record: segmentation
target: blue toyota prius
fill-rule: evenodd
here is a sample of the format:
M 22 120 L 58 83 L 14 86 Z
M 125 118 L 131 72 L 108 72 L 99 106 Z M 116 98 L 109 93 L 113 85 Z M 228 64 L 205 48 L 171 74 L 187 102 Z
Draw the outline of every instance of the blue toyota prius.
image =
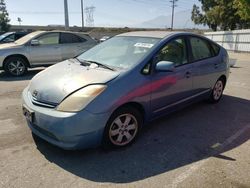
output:
M 147 32 L 132 32 L 119 35 L 108 40 L 96 46 L 75 58 L 67 60 L 50 67 L 36 75 L 31 81 L 29 85 L 23 92 L 23 113 L 26 117 L 28 125 L 34 134 L 55 145 L 65 149 L 80 149 L 99 146 L 100 145 L 118 147 L 123 147 L 129 145 L 137 138 L 138 134 L 145 123 L 174 111 L 195 101 L 207 99 L 212 103 L 216 103 L 221 99 L 229 74 L 229 61 L 227 51 L 219 45 L 204 37 L 192 33 L 149 31 Z

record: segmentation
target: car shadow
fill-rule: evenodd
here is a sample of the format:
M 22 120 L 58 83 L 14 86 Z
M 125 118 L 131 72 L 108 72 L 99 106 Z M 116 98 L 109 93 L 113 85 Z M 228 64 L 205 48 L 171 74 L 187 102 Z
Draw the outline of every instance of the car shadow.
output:
M 30 69 L 27 73 L 26 75 L 18 77 L 13 76 L 9 75 L 3 71 L 0 71 L 0 81 L 19 81 L 30 80 L 38 73 L 43 70 L 45 69 L 43 68 L 37 68 L 33 69 Z
M 193 105 L 165 117 L 152 122 L 144 128 L 138 140 L 131 146 L 123 149 L 106 151 L 100 149 L 94 149 L 79 151 L 66 151 L 51 145 L 44 141 L 35 137 L 34 138 L 38 149 L 49 161 L 54 163 L 65 170 L 75 175 L 85 179 L 97 182 L 128 183 L 141 180 L 173 170 L 209 157 L 216 157 L 222 160 L 227 160 L 233 162 L 237 159 L 228 157 L 223 153 L 239 146 L 248 140 L 250 136 L 249 129 L 231 143 L 227 140 L 240 131 L 250 124 L 249 114 L 250 110 L 250 101 L 235 97 L 225 95 L 220 103 L 212 105 L 202 102 Z M 227 143 L 224 147 L 220 148 L 223 143 Z

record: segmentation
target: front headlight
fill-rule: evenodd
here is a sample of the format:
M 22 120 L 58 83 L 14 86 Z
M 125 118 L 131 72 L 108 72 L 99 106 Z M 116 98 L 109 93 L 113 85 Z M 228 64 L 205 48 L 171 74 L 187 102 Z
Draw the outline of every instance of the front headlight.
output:
M 83 88 L 77 91 L 69 96 L 64 100 L 61 102 L 57 108 L 58 111 L 71 112 L 77 112 L 81 110 L 87 106 L 90 102 L 105 90 L 107 86 L 103 85 L 90 85 L 88 86 Z

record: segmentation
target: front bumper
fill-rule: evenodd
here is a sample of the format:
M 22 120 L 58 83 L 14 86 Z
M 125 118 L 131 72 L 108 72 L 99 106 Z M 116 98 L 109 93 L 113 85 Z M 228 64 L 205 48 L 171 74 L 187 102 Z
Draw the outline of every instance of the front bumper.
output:
M 22 102 L 25 107 L 34 112 L 34 118 L 32 123 L 27 120 L 29 126 L 33 133 L 38 136 L 52 144 L 60 147 L 66 149 L 82 149 L 96 147 L 100 145 L 102 140 L 103 134 L 104 129 L 109 117 L 109 113 L 98 114 L 94 114 L 89 112 L 85 110 L 75 113 L 61 112 L 54 109 L 47 108 L 34 105 L 29 97 L 27 88 L 23 91 L 22 98 Z

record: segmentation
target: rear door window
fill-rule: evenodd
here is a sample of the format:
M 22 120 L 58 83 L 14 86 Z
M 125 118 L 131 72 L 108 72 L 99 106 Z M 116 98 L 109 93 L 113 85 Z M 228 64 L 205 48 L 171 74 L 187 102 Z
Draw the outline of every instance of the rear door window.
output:
M 61 38 L 60 43 L 63 44 L 79 43 L 84 42 L 87 40 L 85 39 L 84 39 L 73 34 L 67 33 L 61 33 Z
M 192 51 L 192 56 L 193 56 L 192 60 L 194 61 L 198 61 L 204 59 L 209 58 L 214 56 L 212 52 L 211 48 L 208 42 L 207 41 L 202 39 L 198 37 L 190 37 L 190 43 Z

